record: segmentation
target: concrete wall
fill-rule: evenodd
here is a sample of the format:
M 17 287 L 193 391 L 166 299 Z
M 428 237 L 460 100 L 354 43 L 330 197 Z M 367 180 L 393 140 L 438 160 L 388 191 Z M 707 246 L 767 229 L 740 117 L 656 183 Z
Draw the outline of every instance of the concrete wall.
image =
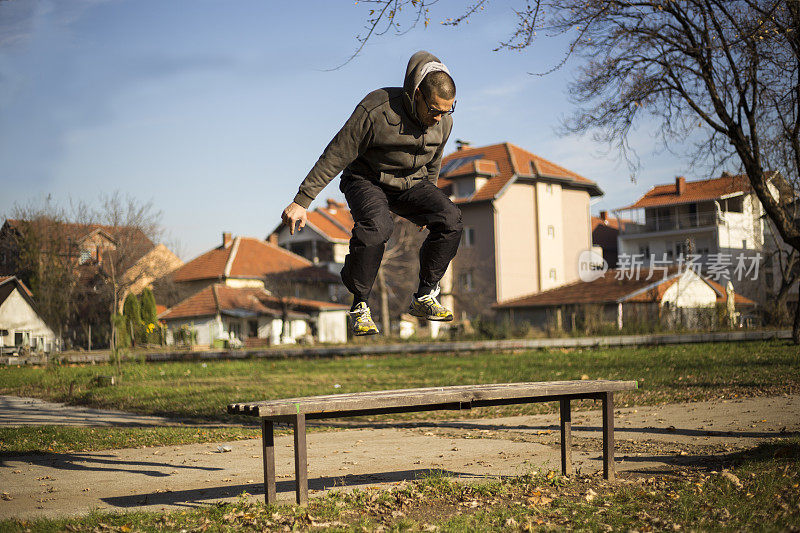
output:
M 6 347 L 15 346 L 15 338 L 17 333 L 22 333 L 22 346 L 27 346 L 36 351 L 42 351 L 49 352 L 55 350 L 55 334 L 39 316 L 37 312 L 29 305 L 27 300 L 15 289 L 0 306 L 0 330 L 8 330 L 8 335 L 0 336 L 0 347 Z
M 692 270 L 686 270 L 679 276 L 677 281 L 668 288 L 663 294 L 661 303 L 664 305 L 674 306 L 680 308 L 713 308 L 716 304 L 716 292 L 706 283 Z
M 535 187 L 536 191 L 537 223 L 539 274 L 539 290 L 543 291 L 565 284 L 564 248 L 566 235 L 563 209 L 564 205 L 563 192 L 560 184 L 537 182 Z
M 550 202 L 551 209 L 555 205 L 556 215 L 548 210 L 544 217 L 540 211 L 537 218 L 535 190 L 530 184 L 513 184 L 495 203 L 496 210 L 497 300 L 501 301 L 540 291 L 539 281 L 540 277 L 538 268 L 537 245 L 540 241 L 539 220 L 543 218 L 549 223 L 560 225 L 560 200 L 557 204 L 551 197 Z M 549 240 L 547 249 L 557 249 L 557 258 L 559 263 L 562 256 L 559 237 L 560 231 L 554 239 Z
M 590 197 L 588 191 L 576 189 L 562 189 L 562 196 L 563 260 L 563 284 L 579 279 L 578 270 L 578 259 L 581 252 L 591 249 L 592 245 L 590 203 Z
M 759 218 L 763 213 L 762 206 L 754 195 L 744 195 L 742 212 L 723 212 L 721 216 L 722 220 L 719 226 L 718 243 L 719 248 L 750 250 L 758 250 L 763 246 L 764 240 L 763 223 Z
M 167 344 L 171 345 L 176 344 L 178 336 L 176 332 L 185 326 L 190 330 L 196 331 L 197 335 L 196 340 L 196 345 L 211 345 L 215 339 L 221 338 L 225 332 L 220 316 L 209 316 L 207 317 L 199 317 L 191 319 L 187 319 L 167 320 Z
M 259 288 L 263 289 L 265 286 L 264 280 L 252 279 L 246 279 L 226 278 L 225 281 L 225 285 L 229 287 L 236 288 Z
M 343 310 L 337 310 L 333 311 L 321 311 L 317 320 L 317 333 L 319 342 L 335 343 L 347 341 L 347 311 Z

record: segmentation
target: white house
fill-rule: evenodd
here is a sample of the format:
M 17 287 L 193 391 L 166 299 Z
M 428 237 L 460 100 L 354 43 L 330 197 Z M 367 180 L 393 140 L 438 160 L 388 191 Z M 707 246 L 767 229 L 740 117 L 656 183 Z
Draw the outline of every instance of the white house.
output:
M 188 341 L 198 345 L 214 345 L 216 341 L 232 341 L 237 344 L 252 345 L 274 345 L 300 342 L 307 339 L 326 343 L 347 342 L 346 320 L 348 307 L 340 304 L 297 298 L 280 298 L 273 296 L 263 287 L 232 287 L 222 283 L 216 283 L 205 288 L 159 315 L 159 319 L 167 324 L 167 344 L 177 344 Z M 284 330 L 284 305 L 287 310 L 286 330 Z
M 42 319 L 36 310 L 32 295 L 28 288 L 15 276 L 0 277 L 0 353 L 17 353 L 21 350 L 26 349 L 39 352 L 51 352 L 57 350 L 58 346 L 54 332 Z
M 619 225 L 618 250 L 620 261 L 639 258 L 644 265 L 675 263 L 688 259 L 701 266 L 704 274 L 711 275 L 723 285 L 732 280 L 738 292 L 758 301 L 764 302 L 764 283 L 758 270 L 762 263 L 766 229 L 763 207 L 751 187 L 747 176 L 724 173 L 718 178 L 690 181 L 681 176 L 677 177 L 674 184 L 656 185 L 634 203 L 616 210 L 618 218 L 630 219 Z M 782 178 L 775 174 L 768 183 L 769 189 L 777 199 Z
M 592 281 L 578 281 L 550 290 L 498 303 L 494 307 L 500 315 L 514 322 L 527 322 L 537 327 L 570 330 L 580 322 L 588 319 L 605 324 L 615 324 L 621 330 L 624 326 L 661 324 L 666 327 L 679 326 L 702 329 L 715 325 L 719 307 L 733 308 L 734 319 L 743 310 L 749 310 L 756 306 L 755 302 L 738 294 L 728 293 L 724 287 L 692 270 L 670 267 L 665 269 L 657 268 L 622 269 L 610 270 Z

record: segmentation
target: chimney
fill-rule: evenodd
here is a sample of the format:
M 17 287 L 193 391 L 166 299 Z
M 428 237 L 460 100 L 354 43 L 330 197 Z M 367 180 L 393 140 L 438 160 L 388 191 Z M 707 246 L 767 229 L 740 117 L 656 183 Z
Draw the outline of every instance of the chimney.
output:
M 685 191 L 685 177 L 683 176 L 679 176 L 675 178 L 676 188 L 676 194 L 678 195 L 682 195 Z
M 272 232 L 268 237 L 267 242 L 276 246 L 278 246 L 278 236 L 277 232 Z
M 223 232 L 222 235 L 222 240 L 223 248 L 225 248 L 229 247 L 232 241 L 232 233 L 230 232 Z
M 472 143 L 469 141 L 460 139 L 456 139 L 455 142 L 457 151 L 460 151 L 470 147 Z
M 607 223 L 608 221 L 608 212 L 605 210 L 601 210 L 600 213 L 600 218 L 601 218 L 603 222 Z
M 337 209 L 343 208 L 344 206 L 343 204 L 333 199 L 328 198 L 330 199 L 327 199 L 327 208 L 332 214 L 336 214 Z

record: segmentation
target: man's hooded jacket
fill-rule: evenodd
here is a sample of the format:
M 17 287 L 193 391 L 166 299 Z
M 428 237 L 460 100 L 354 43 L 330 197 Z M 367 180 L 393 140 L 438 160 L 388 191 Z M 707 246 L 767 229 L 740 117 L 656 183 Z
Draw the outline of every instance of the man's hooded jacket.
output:
M 326 185 L 342 171 L 342 181 L 358 176 L 371 180 L 390 190 L 405 190 L 425 179 L 437 183 L 443 150 L 452 129 L 452 117 L 447 113 L 433 126 L 426 127 L 418 120 L 413 96 L 424 76 L 433 71 L 448 71 L 434 55 L 421 50 L 412 56 L 408 64 L 403 87 L 382 88 L 369 93 L 358 105 L 351 116 L 329 144 L 300 186 L 294 202 L 306 208 Z

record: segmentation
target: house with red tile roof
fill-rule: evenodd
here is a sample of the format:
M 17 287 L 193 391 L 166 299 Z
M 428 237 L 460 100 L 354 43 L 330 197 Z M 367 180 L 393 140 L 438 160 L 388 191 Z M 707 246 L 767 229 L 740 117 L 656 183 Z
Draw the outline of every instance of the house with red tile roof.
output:
M 172 274 L 173 280 L 192 294 L 217 283 L 236 288 L 264 288 L 282 296 L 301 297 L 324 301 L 334 299 L 340 281 L 338 276 L 302 257 L 273 243 L 250 237 L 234 236 L 225 232 L 220 245 L 186 263 Z
M 674 183 L 655 185 L 633 204 L 616 209 L 616 215 L 631 220 L 621 228 L 618 238 L 618 253 L 620 257 L 639 256 L 646 262 L 658 261 L 663 263 L 684 261 L 690 257 L 705 268 L 724 259 L 728 266 L 726 270 L 729 275 L 741 256 L 748 261 L 758 260 L 765 244 L 765 230 L 764 211 L 746 176 L 725 173 L 716 178 L 689 181 L 683 176 L 676 177 Z M 738 291 L 753 299 L 763 301 L 763 283 L 756 279 L 744 280 L 725 275 L 722 283 L 732 280 Z M 777 198 L 779 194 L 780 178 L 776 174 L 767 186 Z
M 581 252 L 592 248 L 592 228 L 590 210 L 590 199 L 604 194 L 595 182 L 568 169 L 511 143 L 506 142 L 487 146 L 473 147 L 459 142 L 459 149 L 443 158 L 438 185 L 446 191 L 463 212 L 464 231 L 459 252 L 451 266 L 451 275 L 442 282 L 443 293 L 452 293 L 457 316 L 471 316 L 489 308 L 490 304 L 550 289 L 578 279 L 578 260 Z
M 678 326 L 695 329 L 707 329 L 716 325 L 719 307 L 727 309 L 729 293 L 734 305 L 734 319 L 758 306 L 756 302 L 732 291 L 692 269 L 675 267 L 644 267 L 609 270 L 590 281 L 576 281 L 557 288 L 497 303 L 494 307 L 501 316 L 513 322 L 525 322 L 542 329 L 567 330 L 613 325 L 622 330 L 624 326 L 650 330 L 657 325 L 667 328 Z
M 344 262 L 348 249 L 354 223 L 349 210 L 345 204 L 331 199 L 327 199 L 326 206 L 307 211 L 308 218 L 306 226 L 292 235 L 288 227 L 283 224 L 278 225 L 266 239 L 301 256 L 316 264 L 326 267 L 332 272 L 338 274 Z
M 49 352 L 58 349 L 55 333 L 45 322 L 38 313 L 31 292 L 23 282 L 14 276 L 0 276 L 0 355 L 18 354 L 25 350 Z
M 348 306 L 329 302 L 290 297 L 279 297 L 272 294 L 262 286 L 231 286 L 225 283 L 213 283 L 165 311 L 159 313 L 159 319 L 167 324 L 167 344 L 176 344 L 189 338 L 198 345 L 212 345 L 219 340 L 247 344 L 254 343 L 272 345 L 298 342 L 309 337 L 318 342 L 345 342 L 347 337 L 346 320 Z

